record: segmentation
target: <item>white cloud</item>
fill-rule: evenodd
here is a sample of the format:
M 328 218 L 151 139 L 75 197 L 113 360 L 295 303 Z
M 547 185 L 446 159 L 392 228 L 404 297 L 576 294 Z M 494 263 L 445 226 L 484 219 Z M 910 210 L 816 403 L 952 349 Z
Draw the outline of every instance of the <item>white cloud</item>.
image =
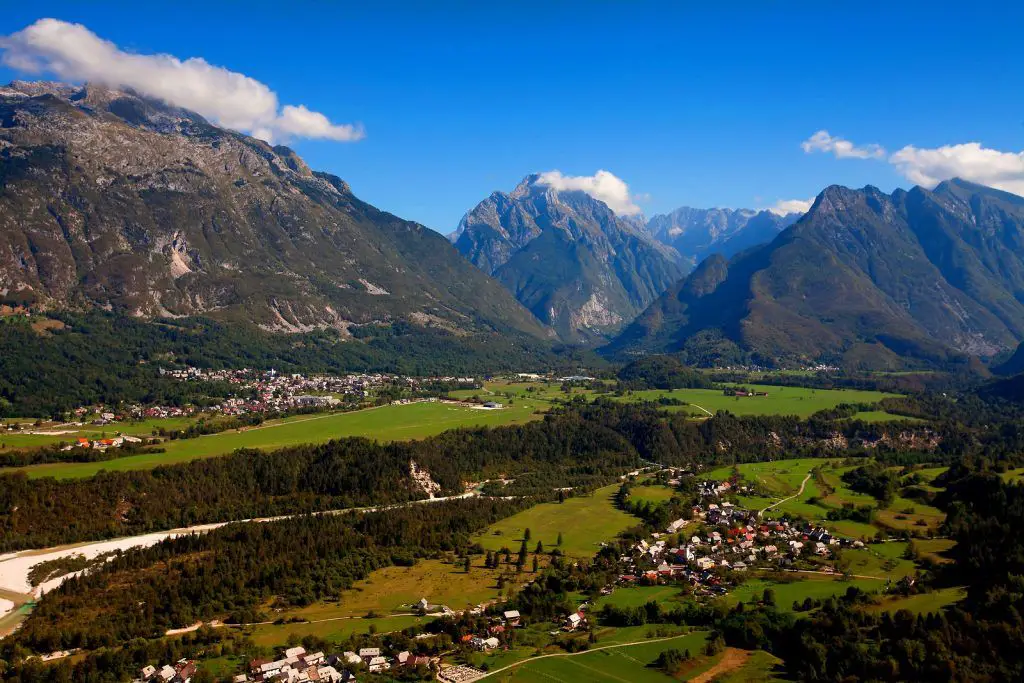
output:
M 805 213 L 810 209 L 816 199 L 812 197 L 806 200 L 793 199 L 791 200 L 780 200 L 766 210 L 778 215 L 783 216 L 793 213 Z
M 63 80 L 95 83 L 114 88 L 131 88 L 137 92 L 198 113 L 220 125 L 248 132 L 269 141 L 292 137 L 324 138 L 340 141 L 355 141 L 365 136 L 360 126 L 332 124 L 324 115 L 300 105 L 286 105 L 280 109 L 277 95 L 268 86 L 252 78 L 209 63 L 198 57 L 181 60 L 169 54 L 142 55 L 125 52 L 112 42 L 100 38 L 84 26 L 53 19 L 41 19 L 22 30 L 0 38 L 1 63 L 15 70 L 30 74 L 50 73 Z
M 634 203 L 634 199 L 630 194 L 628 184 L 610 172 L 603 170 L 599 170 L 592 176 L 566 176 L 557 170 L 540 173 L 536 183 L 547 186 L 560 191 L 582 191 L 603 202 L 618 215 L 635 215 L 641 213 L 642 209 Z
M 944 180 L 957 177 L 1024 196 L 1024 153 L 1005 152 L 983 147 L 978 141 L 926 149 L 908 145 L 891 155 L 889 161 L 903 175 L 912 182 L 927 187 L 932 187 Z
M 803 151 L 808 154 L 817 152 L 832 153 L 836 158 L 883 159 L 886 153 L 883 147 L 876 144 L 858 146 L 848 140 L 830 135 L 827 130 L 819 130 L 801 144 Z

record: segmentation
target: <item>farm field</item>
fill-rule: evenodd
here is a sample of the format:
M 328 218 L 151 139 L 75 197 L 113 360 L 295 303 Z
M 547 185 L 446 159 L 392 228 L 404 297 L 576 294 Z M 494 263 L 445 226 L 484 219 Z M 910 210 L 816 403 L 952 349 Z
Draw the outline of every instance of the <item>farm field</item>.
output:
M 955 541 L 949 539 L 942 538 L 938 539 L 921 539 L 915 541 L 915 545 L 920 556 L 940 563 L 947 563 L 953 561 L 945 554 L 955 545 Z
M 616 508 L 613 499 L 619 485 L 613 485 L 596 490 L 592 495 L 568 498 L 562 503 L 542 503 L 498 522 L 473 539 L 489 550 L 498 550 L 506 546 L 517 553 L 527 527 L 532 532 L 527 548 L 532 552 L 538 541 L 543 542 L 544 548 L 549 550 L 555 548 L 559 532 L 563 535 L 562 551 L 568 555 L 579 557 L 591 557 L 599 551 L 601 542 L 611 540 L 622 531 L 638 523 L 638 519 Z
M 640 485 L 632 488 L 630 492 L 630 498 L 637 502 L 648 502 L 655 504 L 670 500 L 674 494 L 673 489 L 660 485 Z
M 885 392 L 844 389 L 817 389 L 768 385 L 743 384 L 752 390 L 767 392 L 768 396 L 748 397 L 726 396 L 720 389 L 637 390 L 618 397 L 610 393 L 604 395 L 614 400 L 631 402 L 655 401 L 661 398 L 673 398 L 689 405 L 683 406 L 666 406 L 668 410 L 685 410 L 704 415 L 725 409 L 737 415 L 760 415 L 779 414 L 806 417 L 820 410 L 833 408 L 844 403 L 876 403 L 883 399 L 899 395 Z M 517 382 L 496 381 L 486 383 L 484 389 L 453 392 L 451 396 L 459 398 L 498 396 L 512 396 L 546 401 L 571 399 L 576 396 L 596 397 L 595 391 L 581 387 L 571 387 L 569 392 L 564 392 L 558 382 Z M 907 418 L 890 414 L 881 409 L 859 413 L 858 418 L 868 421 L 902 420 Z
M 883 392 L 840 389 L 817 389 L 763 385 L 743 385 L 752 390 L 767 392 L 768 396 L 741 397 L 727 396 L 719 389 L 689 389 L 636 391 L 615 400 L 635 401 L 648 400 L 653 401 L 663 397 L 676 399 L 713 414 L 721 409 L 737 415 L 765 415 L 774 414 L 807 417 L 820 410 L 833 408 L 844 403 L 876 403 L 884 398 L 896 397 L 898 395 Z
M 338 639 L 352 634 L 369 632 L 371 626 L 381 633 L 400 629 L 434 617 L 421 618 L 413 614 L 415 603 L 425 597 L 431 605 L 446 605 L 454 610 L 469 608 L 499 597 L 501 592 L 496 586 L 496 579 L 501 570 L 489 570 L 482 567 L 482 558 L 476 557 L 470 573 L 438 560 L 423 560 L 410 567 L 391 566 L 377 570 L 345 591 L 338 602 L 320 602 L 304 607 L 271 614 L 273 621 L 300 620 L 289 623 L 262 624 L 244 627 L 260 645 L 283 646 L 290 634 L 315 635 L 329 639 Z M 532 575 L 527 571 L 524 576 Z
M 791 582 L 776 582 L 763 579 L 752 579 L 739 586 L 723 598 L 724 603 L 731 606 L 741 602 L 748 603 L 760 601 L 766 588 L 770 588 L 775 592 L 777 609 L 781 611 L 791 611 L 794 602 L 802 602 L 807 598 L 822 600 L 826 598 L 844 594 L 849 587 L 856 587 L 868 592 L 877 591 L 884 587 L 884 579 L 854 579 L 846 580 L 838 577 L 810 574 L 805 574 Z
M 633 683 L 663 683 L 674 679 L 659 671 L 646 666 L 656 660 L 660 653 L 668 649 L 689 650 L 693 653 L 699 653 L 708 636 L 704 631 L 652 642 L 644 642 L 605 649 L 595 649 L 581 654 L 552 656 L 529 660 L 514 668 L 488 678 L 505 683 L 532 682 L 542 680 L 570 682 L 584 680 L 600 683 L 629 681 Z M 709 668 L 714 662 L 709 660 L 703 668 Z M 596 648 L 606 647 L 600 640 Z M 700 671 L 695 668 L 692 672 L 695 676 Z
M 959 587 L 952 587 L 937 590 L 927 593 L 903 597 L 887 597 L 878 605 L 871 605 L 867 609 L 874 612 L 907 610 L 916 614 L 924 614 L 940 611 L 944 608 L 966 597 L 966 589 Z
M 638 607 L 650 601 L 654 601 L 663 604 L 669 602 L 679 602 L 685 600 L 681 595 L 681 587 L 676 585 L 656 585 L 652 586 L 639 586 L 618 588 L 609 595 L 601 597 L 594 601 L 593 610 L 598 611 L 607 604 L 616 607 Z
M 490 570 L 483 567 L 483 557 L 475 556 L 473 566 L 469 574 L 463 569 L 436 559 L 423 560 L 410 567 L 392 566 L 376 570 L 344 592 L 338 602 L 320 603 L 289 611 L 282 615 L 286 618 L 297 617 L 311 621 L 344 616 L 364 617 L 371 611 L 381 616 L 408 613 L 421 598 L 426 598 L 431 605 L 445 605 L 455 610 L 473 607 L 498 597 L 500 592 L 495 585 L 501 570 Z M 523 576 L 532 576 L 528 569 Z
M 353 635 L 374 632 L 381 634 L 402 630 L 411 626 L 424 623 L 434 617 L 402 616 L 374 618 L 354 618 L 342 617 L 327 621 L 303 623 L 263 624 L 243 627 L 242 631 L 250 637 L 257 646 L 277 647 L 287 642 L 290 635 L 295 635 L 301 638 L 307 635 L 312 635 L 333 642 L 340 642 Z
M 9 469 L 4 471 L 24 471 L 32 478 L 51 476 L 59 478 L 79 478 L 91 476 L 102 470 L 115 471 L 149 469 L 158 466 L 227 454 L 239 448 L 271 449 L 305 443 L 324 442 L 336 438 L 358 436 L 384 441 L 401 441 L 431 436 L 453 428 L 473 426 L 497 426 L 521 423 L 536 419 L 535 411 L 544 404 L 532 401 L 517 401 L 515 405 L 498 410 L 485 410 L 438 402 L 425 402 L 401 405 L 392 405 L 350 412 L 294 417 L 243 430 L 233 430 L 191 439 L 168 441 L 161 445 L 167 452 L 134 455 L 101 462 L 79 463 L 56 463 Z

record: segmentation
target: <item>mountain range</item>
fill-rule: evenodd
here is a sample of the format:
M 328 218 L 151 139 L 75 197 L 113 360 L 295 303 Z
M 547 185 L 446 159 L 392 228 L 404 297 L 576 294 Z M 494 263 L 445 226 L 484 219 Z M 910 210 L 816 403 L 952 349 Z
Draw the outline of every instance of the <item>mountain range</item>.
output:
M 675 281 L 712 253 L 729 256 L 748 247 L 773 239 L 779 232 L 799 218 L 799 214 L 780 216 L 771 212 L 742 209 L 697 209 L 686 207 L 647 219 L 640 215 L 619 216 L 603 202 L 580 190 L 558 190 L 544 183 L 541 175 L 529 175 L 510 193 L 494 192 L 465 215 L 449 239 L 466 258 L 505 285 L 537 318 L 554 329 L 562 339 L 584 342 L 615 334 Z
M 653 215 L 645 224 L 645 229 L 658 241 L 675 249 L 683 265 L 689 270 L 712 254 L 720 254 L 728 258 L 738 252 L 758 244 L 769 242 L 782 230 L 798 220 L 802 214 L 794 213 L 779 215 L 767 210 L 717 208 L 707 209 L 681 207 L 667 214 Z
M 93 86 L 15 82 L 0 89 L 0 311 L 107 310 L 144 319 L 202 316 L 288 334 L 333 328 L 344 339 L 364 339 L 380 328 L 431 331 L 502 354 L 488 339 L 599 344 L 613 358 L 668 352 L 693 365 L 750 362 L 797 364 L 828 362 L 854 368 L 893 369 L 966 363 L 972 357 L 1003 358 L 1024 339 L 1024 198 L 954 178 L 935 187 L 885 193 L 875 188 L 827 187 L 805 215 L 778 216 L 767 211 L 681 208 L 667 215 L 622 217 L 586 192 L 558 190 L 531 174 L 510 193 L 495 192 L 466 214 L 450 241 L 423 226 L 391 215 L 359 200 L 341 178 L 311 170 L 292 150 L 212 125 L 196 114 L 133 93 Z M 1004 371 L 1024 367 L 1023 349 L 1001 366 Z
M 292 150 L 212 125 L 196 114 L 129 92 L 91 86 L 15 82 L 0 90 L 0 304 L 47 309 L 98 307 L 144 317 L 210 316 L 224 320 L 251 322 L 271 331 L 296 332 L 332 327 L 345 335 L 361 326 L 400 323 L 458 333 L 512 333 L 547 339 L 551 334 L 498 283 L 465 261 L 439 233 L 379 210 L 359 200 L 339 177 L 312 171 Z
M 729 257 L 711 256 L 651 305 L 605 349 L 612 354 L 679 352 L 695 363 L 742 361 L 834 362 L 858 368 L 897 368 L 915 364 L 937 365 L 962 361 L 971 356 L 992 356 L 1015 347 L 1024 334 L 1024 198 L 955 178 L 929 190 L 919 187 L 887 194 L 871 186 L 856 190 L 831 185 L 818 196 L 809 212 L 770 242 Z

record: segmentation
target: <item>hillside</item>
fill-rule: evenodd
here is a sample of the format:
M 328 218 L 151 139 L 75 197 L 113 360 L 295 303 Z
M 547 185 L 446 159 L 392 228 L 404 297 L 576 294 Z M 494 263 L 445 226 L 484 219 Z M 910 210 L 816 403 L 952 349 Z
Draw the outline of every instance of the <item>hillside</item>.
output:
M 1000 191 L 953 179 L 930 191 L 919 187 L 887 195 L 870 186 L 859 191 L 832 185 L 818 196 L 809 213 L 766 245 L 750 249 L 730 259 L 713 255 L 654 303 L 606 349 L 612 354 L 683 351 L 689 363 L 748 361 L 799 363 L 826 361 L 859 368 L 893 368 L 961 362 L 969 355 L 986 357 L 1014 347 L 1024 334 L 1024 199 Z
M 559 191 L 538 183 L 538 176 L 528 176 L 511 193 L 495 192 L 465 215 L 451 239 L 456 248 L 474 264 L 500 281 L 526 308 L 566 340 L 583 341 L 616 332 L 677 279 L 682 272 L 676 252 L 654 240 L 633 221 L 620 218 L 605 204 L 580 191 Z
M 251 322 L 268 331 L 295 333 L 331 327 L 345 336 L 362 326 L 402 322 L 461 335 L 498 332 L 547 338 L 549 332 L 493 279 L 466 263 L 442 236 L 422 226 L 381 211 L 359 200 L 339 177 L 311 171 L 292 150 L 214 126 L 197 115 L 127 92 L 59 84 L 16 82 L 0 90 L 0 305 L 45 310 L 100 308 L 143 318 L 205 315 L 226 321 Z

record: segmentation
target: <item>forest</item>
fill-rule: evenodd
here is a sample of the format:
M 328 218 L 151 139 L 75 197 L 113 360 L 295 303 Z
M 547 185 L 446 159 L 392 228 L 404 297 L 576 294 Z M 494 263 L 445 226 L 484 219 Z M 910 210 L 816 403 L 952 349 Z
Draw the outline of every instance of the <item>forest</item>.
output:
M 341 592 L 376 569 L 394 564 L 409 565 L 422 558 L 469 548 L 471 534 L 527 506 L 528 502 L 477 498 L 363 513 L 306 516 L 275 522 L 232 525 L 207 533 L 165 541 L 151 548 L 120 554 L 101 570 L 69 581 L 43 599 L 16 635 L 0 643 L 0 660 L 15 661 L 29 652 L 49 652 L 63 649 L 113 647 L 137 638 L 156 638 L 169 629 L 219 617 L 230 623 L 248 623 L 267 619 L 260 606 L 270 598 L 279 606 L 303 606 L 317 600 L 337 600 Z

